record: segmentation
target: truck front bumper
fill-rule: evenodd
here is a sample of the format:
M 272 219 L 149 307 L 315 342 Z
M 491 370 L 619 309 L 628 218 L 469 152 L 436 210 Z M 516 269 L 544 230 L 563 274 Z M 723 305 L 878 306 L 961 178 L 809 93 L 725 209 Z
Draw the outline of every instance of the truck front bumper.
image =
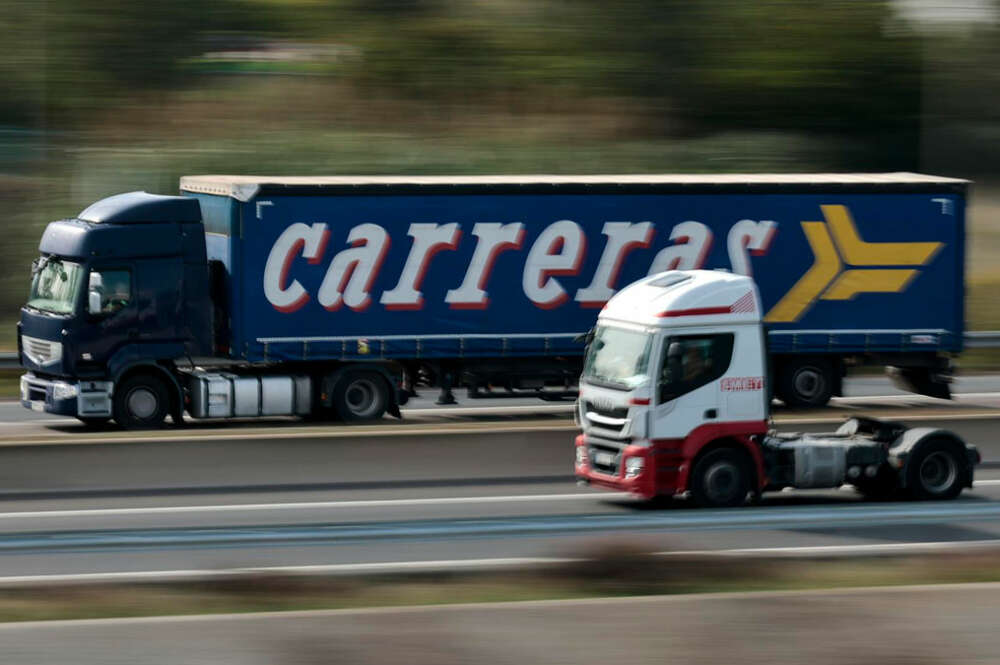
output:
M 76 382 L 42 378 L 28 372 L 20 378 L 20 393 L 22 406 L 32 410 L 60 415 L 87 418 L 111 417 L 113 383 L 109 381 L 84 381 Z
M 655 459 L 651 448 L 632 444 L 622 447 L 613 460 L 597 460 L 596 455 L 607 454 L 603 449 L 602 442 L 595 442 L 599 448 L 590 445 L 585 435 L 581 434 L 576 439 L 576 454 L 575 475 L 579 482 L 613 490 L 628 492 L 639 498 L 652 499 L 660 493 L 656 483 L 657 470 L 653 463 Z

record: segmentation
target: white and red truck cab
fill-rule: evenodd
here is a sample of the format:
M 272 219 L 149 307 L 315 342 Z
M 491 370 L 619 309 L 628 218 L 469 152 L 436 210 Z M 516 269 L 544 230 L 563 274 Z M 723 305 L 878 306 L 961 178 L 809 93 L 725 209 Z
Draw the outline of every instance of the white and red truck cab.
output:
M 584 432 L 576 438 L 576 477 L 582 482 L 649 498 L 689 493 L 698 505 L 719 506 L 738 505 L 768 489 L 836 487 L 850 482 L 867 495 L 889 495 L 903 489 L 916 498 L 949 499 L 972 485 L 974 467 L 980 460 L 978 451 L 951 432 L 928 428 L 908 428 L 898 423 L 852 417 L 836 433 L 819 435 L 777 434 L 769 431 L 770 392 L 760 296 L 752 278 L 720 271 L 691 270 L 662 272 L 629 285 L 607 302 L 590 337 L 575 415 Z

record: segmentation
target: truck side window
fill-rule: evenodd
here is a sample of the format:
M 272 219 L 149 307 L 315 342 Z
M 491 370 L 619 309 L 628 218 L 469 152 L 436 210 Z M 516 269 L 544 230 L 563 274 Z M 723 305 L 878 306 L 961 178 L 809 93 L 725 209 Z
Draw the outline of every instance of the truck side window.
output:
M 90 290 L 99 292 L 101 299 L 101 313 L 114 313 L 126 307 L 131 302 L 131 276 L 129 270 L 92 270 L 90 280 Z
M 676 336 L 665 339 L 658 384 L 659 403 L 664 403 L 688 393 L 721 377 L 728 369 L 731 362 L 734 342 L 734 334 L 730 333 L 707 335 Z

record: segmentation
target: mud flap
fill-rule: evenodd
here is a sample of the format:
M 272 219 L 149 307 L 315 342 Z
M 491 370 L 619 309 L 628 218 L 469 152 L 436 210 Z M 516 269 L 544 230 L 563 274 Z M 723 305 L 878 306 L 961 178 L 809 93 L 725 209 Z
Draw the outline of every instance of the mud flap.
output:
M 917 394 L 943 399 L 951 399 L 950 384 L 950 375 L 930 368 L 909 368 L 887 367 L 887 374 L 894 385 L 899 389 Z

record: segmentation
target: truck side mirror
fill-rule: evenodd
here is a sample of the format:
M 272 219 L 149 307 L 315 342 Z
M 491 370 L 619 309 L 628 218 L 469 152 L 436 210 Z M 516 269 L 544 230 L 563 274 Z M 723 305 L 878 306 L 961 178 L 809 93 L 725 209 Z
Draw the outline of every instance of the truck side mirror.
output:
M 97 315 L 101 314 L 101 294 L 95 290 L 90 290 L 88 293 L 88 313 L 92 315 Z

